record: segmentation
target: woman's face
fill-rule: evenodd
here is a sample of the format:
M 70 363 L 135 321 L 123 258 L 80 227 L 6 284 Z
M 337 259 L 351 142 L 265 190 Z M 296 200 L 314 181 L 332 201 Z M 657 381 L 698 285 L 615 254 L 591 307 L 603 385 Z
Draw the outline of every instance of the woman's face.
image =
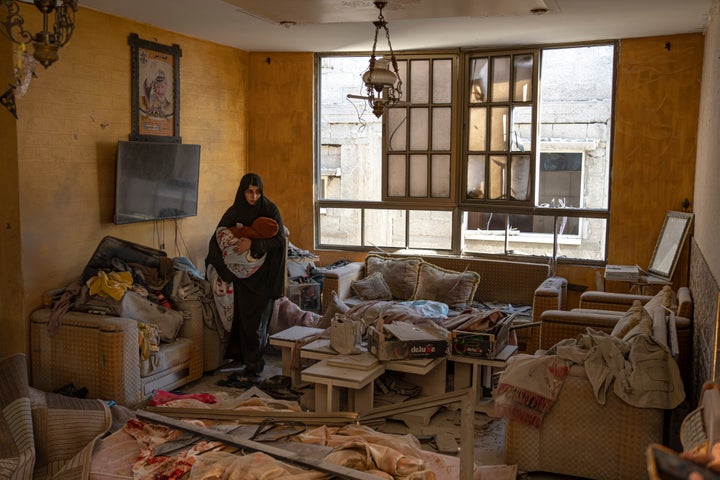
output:
M 255 204 L 262 195 L 262 190 L 257 186 L 251 185 L 244 191 L 245 198 L 247 203 L 251 205 L 255 205 Z

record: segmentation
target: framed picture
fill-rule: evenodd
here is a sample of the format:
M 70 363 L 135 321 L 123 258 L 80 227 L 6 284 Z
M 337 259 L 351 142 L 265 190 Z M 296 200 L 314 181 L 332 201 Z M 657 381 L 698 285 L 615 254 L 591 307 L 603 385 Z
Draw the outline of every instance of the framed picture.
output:
M 659 236 L 648 268 L 648 272 L 667 281 L 671 280 L 684 244 L 689 233 L 694 214 L 690 213 L 672 211 L 668 211 Z
M 131 47 L 132 79 L 131 116 L 132 130 L 130 136 L 130 141 L 153 141 L 175 143 L 182 143 L 179 132 L 180 104 L 180 88 L 179 67 L 181 52 L 179 45 L 168 46 L 141 39 L 134 33 L 129 35 L 129 43 Z

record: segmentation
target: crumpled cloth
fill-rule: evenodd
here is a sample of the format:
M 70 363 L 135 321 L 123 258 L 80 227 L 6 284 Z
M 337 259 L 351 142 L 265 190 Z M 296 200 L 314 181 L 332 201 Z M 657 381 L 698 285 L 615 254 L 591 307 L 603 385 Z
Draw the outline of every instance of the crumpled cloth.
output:
M 234 293 L 232 283 L 225 282 L 221 279 L 213 265 L 209 264 L 207 268 L 207 277 L 212 289 L 213 297 L 220 321 L 225 331 L 230 332 L 231 330 L 234 314 Z
M 62 317 L 70 308 L 73 301 L 81 291 L 82 283 L 79 279 L 72 282 L 67 286 L 59 299 L 54 304 L 49 318 L 47 330 L 50 336 L 54 336 L 60 327 L 62 322 Z
M 159 261 L 158 267 L 152 267 L 139 263 L 127 263 L 136 273 L 141 273 L 144 285 L 156 290 L 162 290 L 168 282 L 173 274 L 175 265 L 172 258 L 162 257 Z
M 686 398 L 678 366 L 667 346 L 657 341 L 653 336 L 641 333 L 622 340 L 603 332 L 587 328 L 587 333 L 581 335 L 573 342 L 565 342 L 562 348 L 557 348 L 557 355 L 570 360 L 582 358 L 585 353 L 584 364 L 589 380 L 593 387 L 596 398 L 601 405 L 606 402 L 606 393 L 611 389 L 621 399 L 632 406 L 644 408 L 674 409 Z
M 569 371 L 570 362 L 559 358 L 557 355 L 541 355 L 517 354 L 509 359 L 506 368 L 500 375 L 497 388 L 493 394 L 495 415 L 516 419 L 531 426 L 540 427 L 544 414 L 548 412 L 556 400 Z
M 114 272 L 107 273 L 100 270 L 97 275 L 90 278 L 86 283 L 89 289 L 90 295 L 97 295 L 103 297 L 110 297 L 117 301 L 121 300 L 128 288 L 132 287 L 133 281 L 132 273 L 126 271 L 122 272 Z
M 160 341 L 158 327 L 154 325 L 139 322 L 137 323 L 138 331 L 138 339 L 140 350 L 140 356 L 141 360 L 146 360 L 150 358 L 150 356 L 159 352 L 159 345 Z
M 268 333 L 272 335 L 279 332 L 294 326 L 298 326 L 316 327 L 322 317 L 318 314 L 310 311 L 303 310 L 287 297 L 281 297 L 274 302 L 271 316 L 268 327 Z

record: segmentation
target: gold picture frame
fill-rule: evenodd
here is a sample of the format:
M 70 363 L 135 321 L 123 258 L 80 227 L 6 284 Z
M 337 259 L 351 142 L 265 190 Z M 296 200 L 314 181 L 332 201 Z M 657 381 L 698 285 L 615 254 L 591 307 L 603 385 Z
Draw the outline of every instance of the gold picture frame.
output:
M 130 136 L 130 141 L 152 141 L 174 143 L 182 143 L 179 131 L 180 123 L 180 71 L 179 66 L 182 53 L 178 44 L 168 46 L 141 39 L 134 33 L 129 36 L 128 42 L 131 48 L 132 74 L 131 119 L 132 128 Z

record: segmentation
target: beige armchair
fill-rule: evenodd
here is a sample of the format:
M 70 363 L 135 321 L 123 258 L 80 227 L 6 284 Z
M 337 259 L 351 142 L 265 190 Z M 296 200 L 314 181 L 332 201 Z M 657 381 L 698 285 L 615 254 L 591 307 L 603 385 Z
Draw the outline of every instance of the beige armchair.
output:
M 545 350 L 551 347 L 563 339 L 574 338 L 580 334 L 585 333 L 587 327 L 610 333 L 621 316 L 629 310 L 635 300 L 639 300 L 644 304 L 653 299 L 653 295 L 643 295 L 625 294 L 597 291 L 586 291 L 581 296 L 579 308 L 564 312 L 544 312 L 540 317 L 541 326 L 539 330 L 540 338 L 539 348 Z M 677 348 L 678 354 L 677 360 L 687 392 L 691 392 L 692 380 L 692 321 L 693 303 L 689 288 L 682 287 L 676 292 L 678 303 L 674 318 L 676 337 L 669 340 L 671 348 Z
M 47 331 L 52 309 L 40 308 L 30 315 L 32 386 L 43 391 L 52 391 L 71 383 L 78 388 L 88 388 L 88 397 L 114 401 L 128 407 L 136 406 L 153 394 L 157 390 L 172 390 L 201 377 L 203 370 L 203 315 L 200 301 L 187 301 L 182 309 L 184 320 L 176 339 L 170 343 L 161 343 L 156 354 L 145 360 L 141 358 L 138 337 L 138 322 L 134 319 L 73 311 L 69 311 L 62 316 L 62 324 L 53 336 Z
M 647 478 L 645 450 L 650 443 L 664 443 L 666 410 L 655 408 L 638 408 L 626 403 L 613 393 L 608 393 L 606 403 L 601 405 L 597 400 L 584 366 L 573 364 L 553 406 L 543 419 L 539 429 L 514 419 L 506 419 L 505 444 L 506 464 L 517 464 L 520 470 L 529 472 L 540 471 L 600 480 L 636 479 Z M 574 331 L 575 325 L 595 326 L 599 329 L 614 323 L 620 317 L 595 313 L 557 311 L 547 311 L 543 313 L 542 334 L 542 346 L 558 337 L 569 338 L 563 332 Z M 665 315 L 662 309 L 654 309 L 655 338 L 667 345 L 669 340 L 674 334 L 672 325 L 666 324 Z

